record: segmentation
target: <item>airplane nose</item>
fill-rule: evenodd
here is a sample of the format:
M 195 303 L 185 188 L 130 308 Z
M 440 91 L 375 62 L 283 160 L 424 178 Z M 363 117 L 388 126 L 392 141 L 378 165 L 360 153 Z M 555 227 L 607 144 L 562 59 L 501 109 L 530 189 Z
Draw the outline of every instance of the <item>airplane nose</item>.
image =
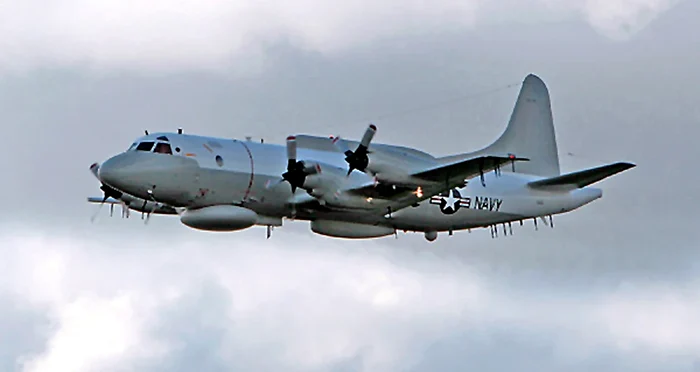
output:
M 127 175 L 129 166 L 124 160 L 124 156 L 118 155 L 107 160 L 100 165 L 97 174 L 98 178 L 103 182 L 109 185 L 115 186 L 121 183 Z
M 143 198 L 148 197 L 150 193 L 155 192 L 156 185 L 160 186 L 156 194 L 162 197 L 168 192 L 168 187 L 178 187 L 172 183 L 173 174 L 199 166 L 195 160 L 161 154 L 148 153 L 139 151 L 132 151 L 119 154 L 108 159 L 102 163 L 97 171 L 97 178 L 103 183 L 122 192 Z M 178 196 L 182 191 L 177 191 Z
M 108 159 L 100 165 L 97 171 L 97 176 L 102 182 L 109 183 L 110 179 L 114 179 L 114 163 L 112 159 Z

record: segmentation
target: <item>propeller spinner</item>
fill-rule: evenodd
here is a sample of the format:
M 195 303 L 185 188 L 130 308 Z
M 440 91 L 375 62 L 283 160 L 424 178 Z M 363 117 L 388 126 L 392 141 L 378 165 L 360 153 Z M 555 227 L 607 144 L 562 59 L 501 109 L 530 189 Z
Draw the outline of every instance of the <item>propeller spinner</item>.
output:
M 347 175 L 349 176 L 352 171 L 356 169 L 364 173 L 369 163 L 368 153 L 369 154 L 368 148 L 377 130 L 376 126 L 374 124 L 370 124 L 364 134 L 360 143 L 355 151 L 353 151 L 348 148 L 340 141 L 340 137 L 336 137 L 333 142 L 346 156 L 345 161 L 349 164 L 349 169 Z
M 315 174 L 320 172 L 320 167 L 307 164 L 303 161 L 297 161 L 297 145 L 295 136 L 289 136 L 287 139 L 287 156 L 288 158 L 287 171 L 282 174 L 282 178 L 281 182 L 287 181 L 291 186 L 292 193 L 295 193 L 297 188 L 302 188 L 308 175 Z

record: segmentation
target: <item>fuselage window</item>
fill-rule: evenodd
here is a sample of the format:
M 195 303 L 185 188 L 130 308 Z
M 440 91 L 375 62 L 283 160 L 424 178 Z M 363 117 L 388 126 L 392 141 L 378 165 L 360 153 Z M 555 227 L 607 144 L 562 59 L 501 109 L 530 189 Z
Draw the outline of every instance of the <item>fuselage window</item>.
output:
M 158 143 L 155 148 L 154 152 L 157 153 L 168 154 L 172 155 L 172 152 L 171 147 L 169 144 L 165 143 Z
M 136 151 L 141 151 L 150 152 L 153 147 L 154 143 L 155 142 L 142 142 L 136 147 Z

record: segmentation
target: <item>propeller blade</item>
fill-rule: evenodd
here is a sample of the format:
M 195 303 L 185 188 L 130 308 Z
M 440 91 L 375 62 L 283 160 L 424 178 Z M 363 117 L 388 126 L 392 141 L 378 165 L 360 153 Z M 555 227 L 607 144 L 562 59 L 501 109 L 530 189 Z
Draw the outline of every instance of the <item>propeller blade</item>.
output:
M 126 202 L 122 201 L 121 200 L 122 214 L 122 218 L 129 218 L 130 216 L 130 210 Z
M 144 200 L 142 216 L 142 220 L 143 219 L 146 206 L 149 201 L 152 203 L 152 208 L 151 206 L 150 211 L 146 212 L 145 224 L 149 224 L 148 223 L 152 214 L 157 208 L 159 204 L 155 198 L 152 190 L 147 190 L 148 198 L 150 200 Z
M 286 180 L 282 178 L 276 181 L 268 180 L 265 184 L 265 189 L 270 190 L 268 189 L 272 189 L 276 187 L 282 183 Z
M 145 216 L 145 212 L 148 200 L 144 200 L 143 205 L 141 207 L 141 219 L 144 220 Z
M 364 147 L 365 149 L 369 147 L 370 143 L 374 136 L 377 130 L 376 126 L 374 124 L 370 124 L 367 129 L 361 141 L 360 146 Z
M 348 152 L 352 154 L 352 152 L 347 145 L 347 143 L 340 137 L 334 137 L 332 141 L 332 144 L 341 152 L 346 155 L 348 155 Z
M 287 170 L 291 170 L 296 162 L 297 154 L 297 148 L 296 137 L 294 136 L 288 136 L 287 139 L 286 145 L 288 161 L 288 166 Z
M 146 216 L 145 223 L 147 225 L 149 221 L 151 216 L 158 206 L 158 204 L 157 202 L 153 202 L 153 206 L 149 212 L 148 212 Z
M 286 181 L 290 183 L 292 193 L 294 194 L 296 190 L 297 186 L 296 184 L 301 177 L 301 181 L 303 184 L 303 163 L 297 162 L 297 144 L 295 136 L 288 136 L 286 142 L 287 157 L 288 157 L 287 171 L 282 175 L 283 181 Z
M 108 197 L 109 196 L 105 195 L 97 210 L 93 215 L 91 218 L 91 223 L 95 223 L 94 222 L 99 215 Z

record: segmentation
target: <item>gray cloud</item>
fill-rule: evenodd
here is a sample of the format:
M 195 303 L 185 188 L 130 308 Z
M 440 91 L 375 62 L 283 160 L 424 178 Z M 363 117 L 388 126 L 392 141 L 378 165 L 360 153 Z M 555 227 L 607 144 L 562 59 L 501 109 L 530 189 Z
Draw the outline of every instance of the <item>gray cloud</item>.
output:
M 82 42 L 56 56 L 41 43 L 72 43 L 78 26 L 50 39 L 46 34 L 57 24 L 48 22 L 30 32 L 34 43 L 17 37 L 21 58 L 4 59 L 3 67 L 23 67 L 0 76 L 0 115 L 8 156 L 0 157 L 0 166 L 9 176 L 2 185 L 3 204 L 0 275 L 0 368 L 9 370 L 20 360 L 19 370 L 191 370 L 194 365 L 211 370 L 449 370 L 471 365 L 472 369 L 688 371 L 699 368 L 700 341 L 692 328 L 700 311 L 696 218 L 690 206 L 700 177 L 695 171 L 693 141 L 700 116 L 695 100 L 700 58 L 700 34 L 694 18 L 699 4 L 688 0 L 665 12 L 670 2 L 627 2 L 612 11 L 597 13 L 602 3 L 540 2 L 534 15 L 520 21 L 511 16 L 530 6 L 515 4 L 506 12 L 482 2 L 449 18 L 446 27 L 431 28 L 446 7 L 424 16 L 410 6 L 381 32 L 376 27 L 351 35 L 359 11 L 339 19 L 341 12 L 309 29 L 303 17 L 276 30 L 281 37 L 270 39 L 251 56 L 254 74 L 225 75 L 246 49 L 225 36 L 210 43 L 227 47 L 210 53 L 178 32 L 167 37 L 181 48 L 144 55 L 122 34 L 112 49 Z M 140 220 L 100 219 L 92 226 L 88 219 L 94 211 L 83 199 L 100 191 L 86 166 L 125 148 L 144 130 L 171 130 L 183 125 L 186 131 L 228 137 L 256 136 L 280 143 L 290 132 L 358 136 L 369 119 L 379 124 L 378 141 L 414 146 L 440 155 L 468 151 L 488 143 L 503 130 L 518 90 L 516 84 L 530 71 L 540 74 L 550 86 L 563 169 L 573 170 L 617 160 L 635 161 L 639 167 L 604 182 L 604 198 L 578 211 L 555 219 L 556 228 L 535 232 L 531 223 L 515 229 L 515 236 L 492 241 L 486 231 L 463 232 L 428 246 L 419 234 L 368 242 L 338 241 L 311 235 L 305 223 L 288 223 L 267 242 L 261 229 L 216 236 L 186 229 L 176 219 L 153 218 L 147 227 Z M 609 25 L 609 38 L 626 22 L 641 27 L 657 13 L 663 16 L 618 44 L 598 35 L 586 22 Z M 232 12 L 212 4 L 191 11 L 202 18 L 223 9 L 222 23 Z M 130 17 L 123 16 L 93 33 L 99 41 Z M 148 32 L 136 21 L 133 31 L 165 36 L 168 27 Z M 178 23 L 179 15 L 171 14 L 154 27 Z M 428 22 L 416 32 L 405 32 L 414 22 Z M 139 47 L 152 47 L 147 36 Z M 460 96 L 471 97 L 437 105 Z
M 354 48 L 401 34 L 431 34 L 448 30 L 468 30 L 476 25 L 506 20 L 531 21 L 556 18 L 561 19 L 582 18 L 602 34 L 615 39 L 627 39 L 677 2 L 673 0 L 556 0 L 502 1 L 497 4 L 478 0 L 456 2 L 452 1 L 383 2 L 363 1 L 333 5 L 317 0 L 306 0 L 292 4 L 282 1 L 255 3 L 215 0 L 179 2 L 177 7 L 166 1 L 153 1 L 141 4 L 127 4 L 114 0 L 106 0 L 96 3 L 75 0 L 56 3 L 37 0 L 30 0 L 20 3 L 7 3 L 0 17 L 0 48 L 5 51 L 0 61 L 0 68 L 16 71 L 56 65 L 88 67 L 101 72 L 112 68 L 141 71 L 215 70 L 242 73 L 259 72 L 260 67 L 268 62 L 261 46 L 286 40 L 299 48 L 331 55 L 349 52 Z
M 461 365 L 506 368 L 521 360 L 528 365 L 559 369 L 576 365 L 582 370 L 606 362 L 614 370 L 630 367 L 637 369 L 665 366 L 684 371 L 700 353 L 700 339 L 692 326 L 700 307 L 697 279 L 680 286 L 632 284 L 614 287 L 593 285 L 578 291 L 540 278 L 520 286 L 474 266 L 424 254 L 392 252 L 392 260 L 382 254 L 388 248 L 379 241 L 365 244 L 375 255 L 329 240 L 324 250 L 312 249 L 314 238 L 297 235 L 292 246 L 240 238 L 234 248 L 226 235 L 207 239 L 207 245 L 182 235 L 163 239 L 157 247 L 144 240 L 123 248 L 95 236 L 78 238 L 56 232 L 43 238 L 33 238 L 32 231 L 6 238 L 5 250 L 10 258 L 1 292 L 23 296 L 29 303 L 46 307 L 52 323 L 44 351 L 18 349 L 15 357 L 22 357 L 27 371 L 62 370 L 189 370 L 194 366 L 222 369 L 314 371 L 346 366 L 358 370 L 431 369 L 430 365 L 454 366 Z M 467 353 L 455 353 L 455 348 L 464 348 Z
M 27 302 L 23 296 L 19 295 L 10 296 L 5 293 L 7 286 L 3 285 L 0 291 L 0 335 L 0 369 L 7 371 L 14 371 L 22 362 L 23 358 L 41 352 L 51 334 L 50 323 L 46 315 L 46 309 Z

